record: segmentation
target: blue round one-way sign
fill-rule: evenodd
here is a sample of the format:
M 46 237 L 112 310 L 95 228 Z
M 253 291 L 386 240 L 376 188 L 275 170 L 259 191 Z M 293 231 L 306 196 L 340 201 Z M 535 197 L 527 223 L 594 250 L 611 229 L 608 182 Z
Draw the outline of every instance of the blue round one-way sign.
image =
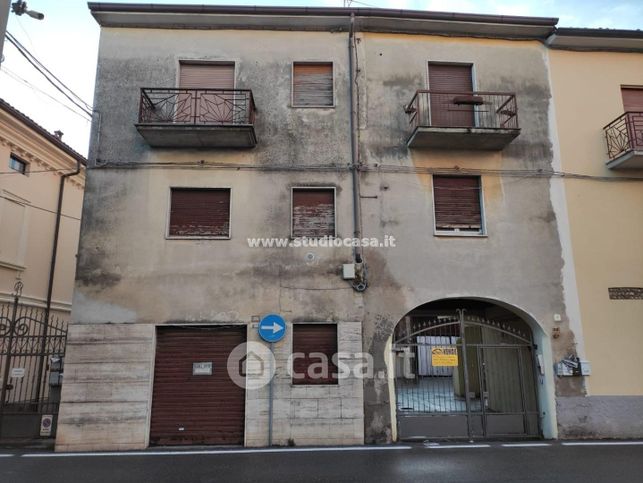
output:
M 270 314 L 263 317 L 259 323 L 258 329 L 259 335 L 265 342 L 276 342 L 280 340 L 284 337 L 286 330 L 286 322 L 280 315 L 274 314 Z

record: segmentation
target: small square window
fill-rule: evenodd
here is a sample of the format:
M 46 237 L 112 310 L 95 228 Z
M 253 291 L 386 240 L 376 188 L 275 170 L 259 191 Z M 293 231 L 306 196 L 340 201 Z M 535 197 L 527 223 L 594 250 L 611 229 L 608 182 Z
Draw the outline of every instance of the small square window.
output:
M 338 383 L 338 371 L 336 358 L 338 350 L 337 324 L 293 324 L 293 331 L 292 384 L 297 385 L 322 385 Z
M 295 107 L 334 107 L 333 73 L 333 66 L 332 62 L 294 62 L 293 67 L 292 92 L 292 105 Z
M 230 189 L 171 188 L 171 194 L 169 228 L 168 233 L 170 237 L 219 238 L 227 238 L 230 234 Z
M 26 175 L 28 168 L 28 163 L 22 160 L 11 153 L 9 161 L 9 168 L 13 170 Z
M 326 236 L 335 237 L 335 192 L 334 188 L 293 188 L 292 193 L 292 237 L 312 237 L 317 238 Z
M 481 189 L 480 176 L 433 176 L 435 227 L 436 233 L 471 234 L 483 234 L 482 210 L 481 205 Z

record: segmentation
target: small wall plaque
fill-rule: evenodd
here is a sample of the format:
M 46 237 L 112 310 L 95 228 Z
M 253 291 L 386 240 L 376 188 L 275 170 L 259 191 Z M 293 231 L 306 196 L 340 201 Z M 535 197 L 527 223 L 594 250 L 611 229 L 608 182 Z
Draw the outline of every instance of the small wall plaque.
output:
M 612 287 L 608 288 L 609 294 L 609 298 L 613 300 L 643 300 L 643 287 Z
M 25 368 L 15 367 L 11 369 L 10 376 L 12 378 L 24 378 L 25 374 Z
M 193 375 L 212 375 L 213 366 L 213 362 L 197 362 L 193 363 Z

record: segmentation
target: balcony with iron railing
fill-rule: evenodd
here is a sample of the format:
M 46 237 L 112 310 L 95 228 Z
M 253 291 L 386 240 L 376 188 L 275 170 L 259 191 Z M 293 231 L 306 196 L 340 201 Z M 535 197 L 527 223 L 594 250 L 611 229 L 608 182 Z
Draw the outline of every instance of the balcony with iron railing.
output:
M 427 90 L 418 90 L 404 111 L 409 115 L 410 133 L 406 143 L 409 148 L 422 148 L 476 150 L 501 150 L 521 133 L 518 123 L 516 99 L 514 93 L 484 92 L 450 92 Z
M 136 128 L 150 146 L 173 148 L 183 147 L 198 148 L 245 148 L 254 147 L 257 143 L 254 126 L 256 109 L 252 91 L 247 89 L 195 89 L 173 88 L 142 88 L 140 93 L 139 116 Z
M 643 169 L 643 112 L 626 112 L 604 127 L 605 136 L 608 156 L 607 167 L 611 169 Z

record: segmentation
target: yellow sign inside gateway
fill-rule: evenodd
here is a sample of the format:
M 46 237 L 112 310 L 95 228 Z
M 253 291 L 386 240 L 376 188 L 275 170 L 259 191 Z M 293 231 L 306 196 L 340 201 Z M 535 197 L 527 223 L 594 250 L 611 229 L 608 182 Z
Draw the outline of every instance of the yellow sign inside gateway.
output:
M 443 366 L 458 366 L 458 355 L 456 347 L 452 346 L 453 347 L 436 347 L 432 348 L 431 353 L 431 358 L 432 366 L 436 367 Z

